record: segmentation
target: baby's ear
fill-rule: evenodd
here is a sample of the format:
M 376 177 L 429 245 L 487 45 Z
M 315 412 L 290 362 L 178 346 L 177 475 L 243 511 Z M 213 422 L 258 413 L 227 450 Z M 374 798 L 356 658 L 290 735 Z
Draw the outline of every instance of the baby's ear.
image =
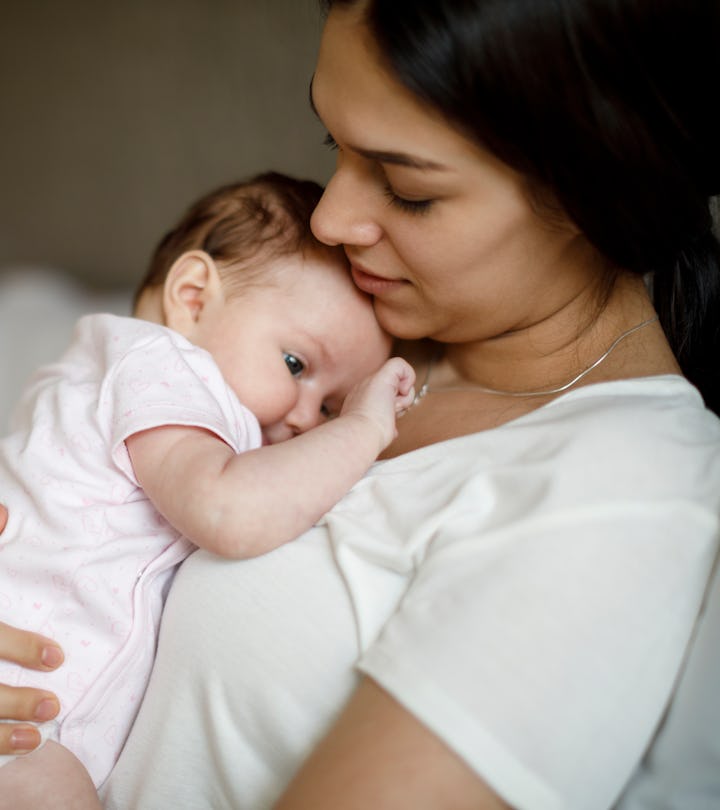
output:
M 222 286 L 217 268 L 211 256 L 202 250 L 194 250 L 182 254 L 173 264 L 164 283 L 163 296 L 163 312 L 165 325 L 189 338 L 202 315 L 215 304 L 222 302 L 223 296 Z

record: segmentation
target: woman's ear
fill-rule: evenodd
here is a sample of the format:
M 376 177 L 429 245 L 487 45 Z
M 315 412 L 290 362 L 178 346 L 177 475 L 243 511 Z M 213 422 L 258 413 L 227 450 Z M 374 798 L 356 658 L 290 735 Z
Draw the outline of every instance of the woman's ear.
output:
M 172 265 L 165 280 L 163 291 L 163 306 L 164 324 L 190 339 L 200 319 L 224 300 L 223 290 L 216 264 L 210 255 L 200 249 L 183 253 Z

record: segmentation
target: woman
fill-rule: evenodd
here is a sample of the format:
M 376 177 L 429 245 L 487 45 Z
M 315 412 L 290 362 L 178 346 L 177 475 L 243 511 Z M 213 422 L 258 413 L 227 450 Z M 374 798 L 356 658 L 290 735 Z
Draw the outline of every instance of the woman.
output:
M 663 715 L 690 639 L 716 551 L 720 502 L 720 423 L 681 373 L 697 385 L 711 408 L 719 408 L 717 309 L 720 293 L 720 249 L 711 231 L 708 197 L 720 187 L 720 172 L 699 88 L 719 35 L 714 2 L 538 2 L 339 0 L 331 1 L 312 87 L 312 101 L 338 151 L 337 169 L 313 217 L 314 232 L 327 244 L 344 244 L 357 285 L 374 296 L 379 322 L 408 342 L 422 386 L 385 458 L 307 536 L 271 554 L 235 566 L 196 553 L 182 568 L 169 595 L 153 679 L 122 757 L 104 793 L 107 807 L 339 807 L 608 808 L 617 800 Z M 11 697 L 0 705 L 5 715 L 20 716 L 22 700 Z M 7 632 L 1 649 L 20 658 L 20 645 Z

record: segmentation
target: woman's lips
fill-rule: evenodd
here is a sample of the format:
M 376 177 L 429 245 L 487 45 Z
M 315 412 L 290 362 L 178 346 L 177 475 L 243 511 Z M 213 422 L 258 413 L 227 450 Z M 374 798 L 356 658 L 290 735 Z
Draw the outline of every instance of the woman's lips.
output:
M 402 286 L 406 283 L 405 281 L 389 279 L 378 276 L 368 272 L 353 264 L 351 266 L 351 272 L 354 282 L 359 289 L 371 295 L 378 295 L 389 292 Z

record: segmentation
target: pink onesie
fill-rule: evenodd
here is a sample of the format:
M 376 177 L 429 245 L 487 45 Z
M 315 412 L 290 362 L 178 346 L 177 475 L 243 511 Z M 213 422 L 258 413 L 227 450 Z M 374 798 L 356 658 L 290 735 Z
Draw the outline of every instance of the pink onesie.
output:
M 79 320 L 72 344 L 60 361 L 39 371 L 20 402 L 12 434 L 0 441 L 0 491 L 11 510 L 8 526 L 0 538 L 0 620 L 45 634 L 62 644 L 67 658 L 55 673 L 41 674 L 0 662 L 0 682 L 39 687 L 57 692 L 62 704 L 61 715 L 48 734 L 78 755 L 99 787 L 109 773 L 133 721 L 152 666 L 161 609 L 174 569 L 194 548 L 159 515 L 138 485 L 123 441 L 138 431 L 164 425 L 196 426 L 214 432 L 238 453 L 261 445 L 258 420 L 238 401 L 209 354 L 169 329 L 140 320 L 95 314 Z

